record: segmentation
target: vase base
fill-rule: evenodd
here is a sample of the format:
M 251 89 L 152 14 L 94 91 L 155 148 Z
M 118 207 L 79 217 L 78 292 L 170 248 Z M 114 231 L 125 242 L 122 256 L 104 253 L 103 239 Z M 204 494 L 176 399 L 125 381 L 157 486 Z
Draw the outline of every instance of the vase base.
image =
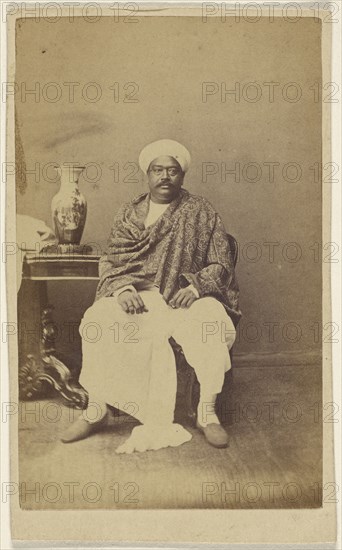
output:
M 92 247 L 86 244 L 82 245 L 83 244 L 75 244 L 70 243 L 66 244 L 56 244 L 48 245 L 41 249 L 41 253 L 53 254 L 80 255 L 91 255 L 93 251 Z

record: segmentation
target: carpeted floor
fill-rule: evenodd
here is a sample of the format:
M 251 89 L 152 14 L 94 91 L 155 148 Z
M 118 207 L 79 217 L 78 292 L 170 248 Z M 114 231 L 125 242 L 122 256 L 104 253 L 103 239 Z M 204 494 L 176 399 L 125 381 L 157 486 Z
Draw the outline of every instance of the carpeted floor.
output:
M 176 419 L 189 428 L 193 436 L 191 441 L 179 447 L 126 455 L 115 455 L 115 450 L 128 436 L 136 422 L 130 417 L 113 417 L 105 430 L 81 442 L 65 445 L 58 438 L 68 425 L 80 413 L 63 405 L 57 398 L 39 401 L 21 403 L 19 421 L 19 451 L 21 507 L 25 509 L 180 508 L 304 508 L 319 507 L 322 475 L 321 370 L 320 365 L 302 367 L 235 368 L 233 390 L 229 405 L 220 411 L 225 421 L 230 437 L 230 447 L 220 450 L 210 447 L 198 431 L 186 424 L 181 399 L 178 404 Z

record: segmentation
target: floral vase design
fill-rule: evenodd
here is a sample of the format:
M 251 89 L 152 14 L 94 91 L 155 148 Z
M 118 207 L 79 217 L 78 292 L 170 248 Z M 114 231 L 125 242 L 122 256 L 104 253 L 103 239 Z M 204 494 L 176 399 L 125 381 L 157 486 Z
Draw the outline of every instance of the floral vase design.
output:
M 78 182 L 80 175 L 85 168 L 81 166 L 62 166 L 57 168 L 57 171 L 60 176 L 61 184 L 59 192 L 53 197 L 51 205 L 52 213 L 52 217 L 54 225 L 56 238 L 58 239 L 59 244 L 67 244 L 76 245 L 80 244 L 81 239 L 85 224 L 87 212 L 87 203 L 85 198 L 78 188 Z

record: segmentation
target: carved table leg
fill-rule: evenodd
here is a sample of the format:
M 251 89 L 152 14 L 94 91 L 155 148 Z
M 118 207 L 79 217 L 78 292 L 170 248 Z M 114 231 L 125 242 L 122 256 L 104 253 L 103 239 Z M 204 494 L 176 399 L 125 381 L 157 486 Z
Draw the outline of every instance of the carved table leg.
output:
M 21 399 L 28 399 L 41 396 L 43 392 L 44 382 L 52 386 L 67 402 L 71 406 L 78 408 L 85 408 L 87 401 L 87 392 L 81 387 L 74 383 L 70 370 L 55 354 L 56 328 L 52 318 L 52 306 L 46 306 L 47 296 L 46 281 L 31 281 L 23 280 L 18 299 L 19 340 L 18 344 L 19 352 L 19 395 Z

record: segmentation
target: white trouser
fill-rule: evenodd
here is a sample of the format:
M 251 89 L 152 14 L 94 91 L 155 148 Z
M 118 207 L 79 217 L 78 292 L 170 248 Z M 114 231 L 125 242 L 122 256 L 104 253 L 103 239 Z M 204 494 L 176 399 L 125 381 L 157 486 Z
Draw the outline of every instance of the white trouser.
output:
M 158 290 L 147 290 L 139 292 L 149 312 L 132 315 L 124 312 L 115 298 L 103 298 L 96 302 L 86 311 L 80 326 L 80 333 L 82 337 L 83 361 L 80 382 L 89 394 L 88 416 L 91 421 L 103 415 L 104 404 L 107 403 L 135 417 L 144 424 L 157 424 L 165 426 L 173 422 L 177 385 L 176 369 L 174 354 L 168 339 L 172 336 L 182 347 L 186 360 L 194 369 L 201 387 L 201 395 L 217 394 L 221 391 L 225 373 L 231 367 L 229 351 L 234 342 L 236 334 L 233 323 L 221 303 L 214 298 L 208 297 L 198 299 L 188 308 L 174 309 L 167 305 Z M 94 410 L 90 414 L 90 406 Z

